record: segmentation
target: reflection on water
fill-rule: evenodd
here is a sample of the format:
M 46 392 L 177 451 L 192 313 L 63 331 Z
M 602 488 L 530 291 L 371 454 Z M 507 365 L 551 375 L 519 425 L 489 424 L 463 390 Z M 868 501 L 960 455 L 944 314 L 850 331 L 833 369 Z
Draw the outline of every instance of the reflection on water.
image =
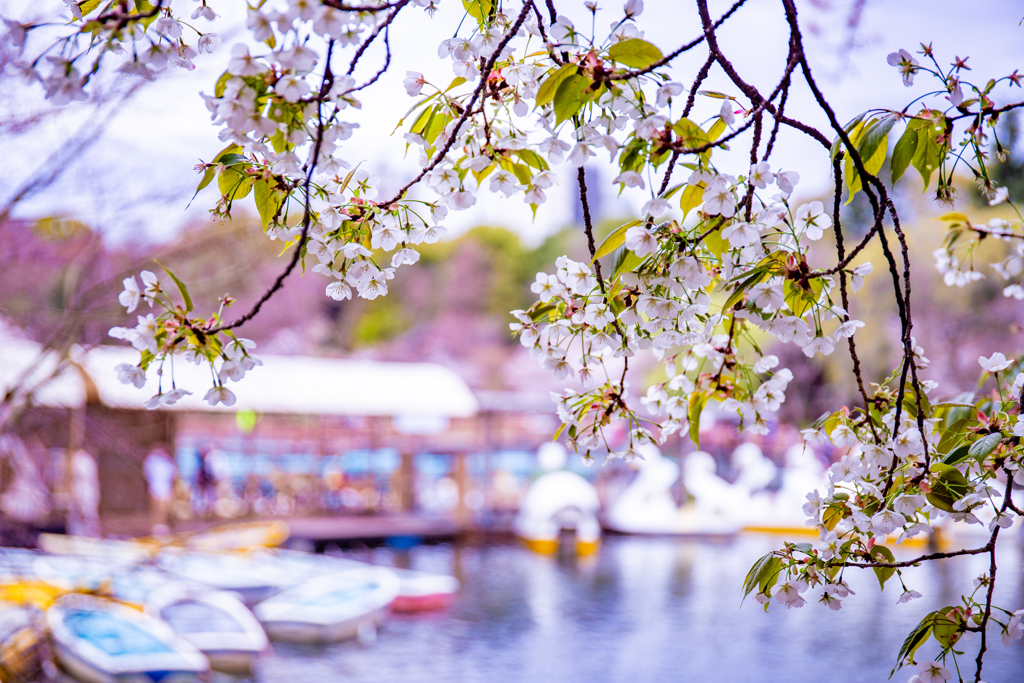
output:
M 598 556 L 582 563 L 569 558 L 545 558 L 514 545 L 419 547 L 405 554 L 383 549 L 351 554 L 353 558 L 454 574 L 464 583 L 458 601 L 446 613 L 391 618 L 373 645 L 346 644 L 327 647 L 275 645 L 275 654 L 262 663 L 259 679 L 275 683 L 335 681 L 411 682 L 625 682 L 705 681 L 746 683 L 794 681 L 862 682 L 887 680 L 901 640 L 927 611 L 955 602 L 958 588 L 986 569 L 983 559 L 965 558 L 911 570 L 907 584 L 925 595 L 909 605 L 895 605 L 901 589 L 895 579 L 882 594 L 872 573 L 860 572 L 847 578 L 856 593 L 837 614 L 814 602 L 799 610 L 775 609 L 767 615 L 750 599 L 740 608 L 740 584 L 753 560 L 779 544 L 779 539 L 752 536 L 726 542 L 684 541 L 619 537 L 607 539 Z M 1008 649 L 996 638 L 985 667 L 985 680 L 1010 682 L 1024 679 L 1024 645 L 1018 640 Z M 1013 608 L 1024 606 L 1020 548 L 1014 545 L 1001 555 L 997 603 Z M 897 673 L 893 680 L 904 681 L 912 671 Z

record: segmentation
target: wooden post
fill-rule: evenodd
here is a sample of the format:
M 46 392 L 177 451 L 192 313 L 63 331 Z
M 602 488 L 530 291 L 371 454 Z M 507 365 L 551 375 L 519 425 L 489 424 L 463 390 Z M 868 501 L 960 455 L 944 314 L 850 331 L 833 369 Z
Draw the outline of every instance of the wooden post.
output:
M 400 475 L 398 479 L 398 489 L 401 512 L 411 512 L 415 506 L 415 481 L 416 477 L 414 453 L 410 452 L 403 452 L 401 456 L 400 471 Z
M 466 453 L 459 452 L 454 454 L 454 460 L 453 474 L 457 487 L 458 495 L 458 499 L 455 513 L 456 523 L 460 530 L 465 530 L 469 528 L 471 521 L 469 508 L 466 504 L 466 496 L 469 484 L 468 480 L 466 462 Z

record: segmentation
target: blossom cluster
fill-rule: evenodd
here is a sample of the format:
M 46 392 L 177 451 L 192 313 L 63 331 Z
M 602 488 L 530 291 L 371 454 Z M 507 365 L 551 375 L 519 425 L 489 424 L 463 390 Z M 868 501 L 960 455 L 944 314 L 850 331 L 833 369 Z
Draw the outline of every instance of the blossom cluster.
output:
M 571 444 L 589 460 L 595 451 L 610 450 L 601 431 L 614 419 L 627 420 L 632 437 L 625 453 L 612 451 L 608 457 L 638 458 L 637 445 L 691 428 L 708 399 L 720 402 L 722 410 L 736 413 L 743 430 L 765 434 L 768 422 L 781 405 L 793 373 L 779 366 L 777 356 L 763 353 L 754 338 L 766 335 L 799 346 L 807 357 L 832 354 L 838 342 L 853 335 L 864 323 L 850 318 L 832 296 L 835 280 L 827 276 L 811 276 L 807 266 L 808 249 L 829 230 L 832 220 L 818 200 L 791 208 L 789 198 L 799 177 L 793 172 L 773 173 L 768 163 L 759 163 L 741 178 L 698 168 L 678 189 L 704 201 L 683 219 L 654 223 L 651 215 L 613 231 L 602 250 L 620 244 L 611 273 L 600 280 L 588 264 L 560 257 L 555 274 L 538 273 L 532 288 L 540 300 L 528 311 L 516 311 L 511 328 L 539 362 L 562 378 L 575 377 L 586 389 L 556 397 L 558 412 L 568 429 Z M 651 386 L 640 400 L 649 416 L 640 416 L 615 386 L 619 378 L 609 367 L 645 348 L 664 361 L 666 379 Z M 868 262 L 849 269 L 852 289 L 857 290 L 872 267 Z M 758 192 L 773 186 L 778 192 L 763 200 Z
M 137 324 L 134 328 L 114 327 L 109 332 L 111 337 L 126 341 L 142 354 L 138 365 L 122 363 L 115 368 L 119 381 L 141 388 L 146 384 L 146 375 L 149 368 L 155 365 L 158 378 L 158 392 L 144 403 L 149 410 L 173 405 L 192 392 L 176 384 L 173 359 L 167 362 L 171 355 L 179 352 L 186 362 L 209 365 L 214 384 L 203 397 L 212 406 L 222 403 L 227 406 L 233 406 L 237 397 L 226 387 L 227 381 L 240 382 L 250 370 L 263 364 L 261 359 L 251 352 L 256 346 L 256 342 L 227 333 L 222 336 L 205 336 L 200 332 L 203 321 L 189 320 L 187 312 L 175 304 L 154 272 L 143 270 L 140 275 L 142 284 L 133 275 L 123 280 L 123 290 L 117 298 L 129 314 L 134 313 L 142 303 L 158 311 L 137 316 Z M 221 306 L 230 305 L 230 299 L 224 298 Z M 165 365 L 170 376 L 165 384 Z M 168 270 L 168 275 L 177 280 Z

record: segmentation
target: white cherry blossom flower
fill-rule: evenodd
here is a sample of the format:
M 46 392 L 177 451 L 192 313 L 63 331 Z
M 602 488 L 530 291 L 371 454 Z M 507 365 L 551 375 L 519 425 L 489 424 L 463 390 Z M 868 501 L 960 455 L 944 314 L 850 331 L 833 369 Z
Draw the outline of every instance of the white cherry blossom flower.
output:
M 799 608 L 805 605 L 806 601 L 799 594 L 807 590 L 807 583 L 799 579 L 782 583 L 776 589 L 775 597 L 778 604 L 783 605 L 787 608 Z
M 797 229 L 798 234 L 814 241 L 821 239 L 824 230 L 832 225 L 832 218 L 825 211 L 822 202 L 816 200 L 800 206 L 796 211 Z
M 733 126 L 735 122 L 735 116 L 733 109 L 732 100 L 726 99 L 723 103 L 720 112 L 720 116 L 727 126 Z
M 999 372 L 1013 365 L 1014 360 L 1006 358 L 1002 353 L 996 352 L 990 358 L 979 357 L 978 362 L 985 372 L 992 374 Z
M 780 190 L 787 196 L 792 193 L 799 181 L 800 175 L 795 171 L 781 171 L 775 175 L 776 182 Z
M 937 662 L 918 663 L 918 666 L 920 683 L 946 683 L 952 676 L 949 670 Z
M 414 264 L 419 261 L 420 253 L 413 249 L 407 247 L 399 250 L 392 256 L 392 267 L 396 268 L 402 265 L 409 265 Z
M 350 286 L 340 279 L 326 286 L 326 295 L 337 301 L 352 299 L 352 291 Z
M 233 46 L 231 53 L 232 56 L 227 69 L 230 74 L 237 76 L 253 76 L 262 73 L 264 69 L 249 53 L 248 47 L 240 43 Z
M 903 78 L 904 85 L 908 87 L 912 86 L 914 75 L 920 63 L 905 49 L 901 49 L 897 52 L 890 53 L 887 57 L 887 63 L 891 66 L 897 67 Z
M 759 243 L 760 239 L 760 232 L 756 226 L 745 222 L 739 221 L 734 223 L 722 230 L 721 236 L 728 241 L 733 248 L 740 248 Z
M 767 162 L 759 162 L 761 163 L 751 165 L 749 173 L 749 182 L 759 188 L 764 189 L 775 180 L 775 176 L 770 170 L 770 164 Z
M 640 187 L 641 189 L 645 188 L 645 183 L 643 178 L 637 171 L 626 171 L 613 178 L 613 184 L 621 184 L 627 187 Z
M 209 405 L 214 406 L 222 404 L 228 407 L 233 406 L 236 402 L 236 398 L 235 394 L 222 385 L 213 387 L 205 394 L 204 399 Z
M 126 363 L 116 365 L 115 369 L 119 381 L 124 384 L 132 384 L 137 388 L 141 388 L 145 385 L 146 377 L 145 372 L 137 366 Z
M 1008 188 L 1004 187 L 999 187 L 992 191 L 990 195 L 989 202 L 989 206 L 995 206 L 1008 200 Z
M 680 83 L 675 81 L 666 83 L 658 88 L 656 95 L 657 107 L 665 107 L 673 97 L 677 96 L 684 92 L 684 86 Z

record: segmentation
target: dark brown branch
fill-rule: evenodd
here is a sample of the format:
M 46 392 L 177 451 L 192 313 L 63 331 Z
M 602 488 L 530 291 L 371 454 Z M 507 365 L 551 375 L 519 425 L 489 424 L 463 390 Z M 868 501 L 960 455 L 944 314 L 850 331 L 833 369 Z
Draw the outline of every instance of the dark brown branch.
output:
M 838 154 L 833 159 L 834 178 L 835 182 L 833 214 L 833 225 L 835 234 L 837 255 L 841 263 L 844 259 L 845 251 L 840 214 L 842 194 L 842 155 Z M 864 402 L 865 419 L 877 444 L 882 443 L 870 414 L 870 401 L 864 385 L 859 357 L 857 353 L 853 334 L 847 338 L 853 365 L 853 373 L 856 379 L 859 391 Z M 850 321 L 846 271 L 839 270 L 841 300 L 844 311 L 844 322 Z
M 321 110 L 318 118 L 317 133 L 312 154 L 303 187 L 304 195 L 304 209 L 301 232 L 290 262 L 253 306 L 244 314 L 229 323 L 202 330 L 206 334 L 213 334 L 238 327 L 257 315 L 262 306 L 283 286 L 285 280 L 301 260 L 305 244 L 308 237 L 312 218 L 311 199 L 311 190 L 312 178 L 318 163 L 326 126 Z M 334 43 L 332 38 L 328 44 L 324 75 L 317 99 L 318 109 L 322 108 L 324 102 L 334 82 L 334 78 L 331 68 L 331 59 Z
M 394 20 L 398 14 L 411 0 L 400 0 L 393 4 L 394 9 L 384 21 L 376 27 L 372 34 L 361 44 L 354 55 L 347 71 L 347 75 L 351 75 L 354 71 L 361 57 L 381 32 L 386 30 Z M 388 46 L 388 56 L 387 60 L 390 64 L 390 50 Z M 374 80 L 379 77 L 379 74 Z
M 421 171 L 417 176 L 407 183 L 389 200 L 377 203 L 382 207 L 389 207 L 402 198 L 406 192 L 442 161 L 453 146 L 458 137 L 458 132 L 472 114 L 474 106 L 483 93 L 487 86 L 488 77 L 505 48 L 522 26 L 529 12 L 531 5 L 526 3 L 518 16 L 517 20 L 507 32 L 480 72 L 480 83 L 474 91 L 463 113 L 457 120 L 452 132 L 443 148 L 436 153 L 434 157 Z
M 755 106 L 765 101 L 756 88 L 747 83 L 742 79 L 729 60 L 722 54 L 715 35 L 715 27 L 711 22 L 706 0 L 697 0 L 698 8 L 710 52 L 732 81 Z M 764 108 L 775 117 L 787 125 L 801 131 L 815 139 L 826 148 L 831 148 L 831 143 L 826 136 L 813 127 L 803 123 L 784 116 L 771 104 L 767 103 Z M 802 49 L 798 57 L 803 60 Z
M 715 59 L 713 54 L 709 54 L 707 59 L 699 71 L 689 91 L 686 103 L 682 115 L 683 119 L 688 117 L 695 103 L 695 98 L 699 88 L 703 82 L 708 77 L 711 66 L 715 63 Z
M 899 562 L 877 562 L 873 561 L 863 562 L 842 562 L 839 566 L 847 567 L 870 568 L 904 568 L 916 566 L 923 562 L 941 559 L 946 559 L 960 556 L 986 554 L 990 551 L 990 542 L 984 546 L 977 548 L 953 551 L 939 552 L 923 555 L 913 559 Z
M 345 92 L 346 95 L 362 90 L 376 83 L 387 70 L 390 66 L 392 54 L 391 54 L 389 36 L 389 27 L 385 32 L 384 42 L 386 54 L 386 58 L 383 65 L 372 78 L 363 84 Z
M 376 5 L 349 5 L 339 0 L 321 0 L 322 4 L 342 11 L 367 12 L 378 12 L 385 11 L 397 6 L 401 6 L 407 4 L 408 0 L 399 0 L 399 2 L 387 3 Z
M 651 72 L 668 64 L 678 56 L 701 44 L 706 38 L 706 34 L 693 40 L 667 55 L 661 59 L 644 68 L 618 73 L 614 73 L 603 76 L 601 80 L 609 81 L 628 80 Z M 730 18 L 747 0 L 737 0 L 723 16 L 714 23 L 714 27 L 717 28 Z

